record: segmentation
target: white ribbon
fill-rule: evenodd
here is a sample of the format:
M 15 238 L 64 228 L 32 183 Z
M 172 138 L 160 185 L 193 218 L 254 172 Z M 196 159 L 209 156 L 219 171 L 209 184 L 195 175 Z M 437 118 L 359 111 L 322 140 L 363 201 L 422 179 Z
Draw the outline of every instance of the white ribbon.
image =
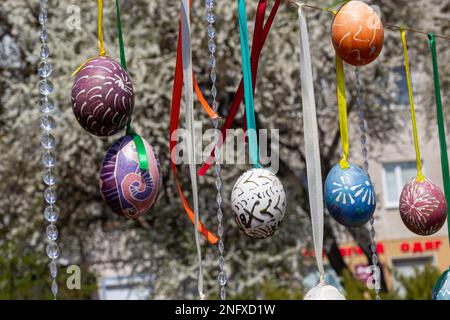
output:
M 192 52 L 190 40 L 190 15 L 189 0 L 181 0 L 182 12 L 182 51 L 183 71 L 185 98 L 185 124 L 188 135 L 187 150 L 189 162 L 189 170 L 190 174 L 193 198 L 194 216 L 194 232 L 199 265 L 198 270 L 198 292 L 201 300 L 205 298 L 203 291 L 203 279 L 202 262 L 201 249 L 198 229 L 199 221 L 198 198 L 197 175 L 197 171 L 195 161 L 195 137 L 193 125 L 194 121 L 193 110 L 193 105 Z
M 317 266 L 321 276 L 321 283 L 323 280 L 323 276 L 324 272 L 322 256 L 323 246 L 323 230 L 324 226 L 322 181 L 320 161 L 320 155 L 317 120 L 311 65 L 307 24 L 302 12 L 302 6 L 300 3 L 298 11 L 300 28 L 300 69 L 302 96 L 303 118 L 304 127 L 305 147 L 308 187 L 313 236 L 313 240 L 316 258 Z

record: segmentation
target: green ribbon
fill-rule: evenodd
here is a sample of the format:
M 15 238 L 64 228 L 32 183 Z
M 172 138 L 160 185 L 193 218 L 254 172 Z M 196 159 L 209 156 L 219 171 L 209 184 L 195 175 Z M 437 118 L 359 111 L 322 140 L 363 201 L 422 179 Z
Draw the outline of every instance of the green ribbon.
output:
M 436 49 L 435 41 L 435 37 L 433 33 L 431 33 L 428 35 L 432 58 L 433 64 L 434 84 L 436 105 L 436 109 L 438 126 L 440 145 L 441 162 L 443 182 L 444 188 L 444 192 L 447 204 L 447 217 L 448 233 L 450 238 L 450 175 L 446 141 L 444 121 L 441 98 L 439 79 L 438 67 Z
M 120 57 L 122 67 L 126 70 L 127 70 L 124 45 L 122 32 L 121 28 L 120 11 L 120 7 L 119 0 L 116 0 L 116 7 L 117 23 L 118 37 L 119 41 Z
M 242 65 L 242 70 L 244 82 L 244 93 L 246 114 L 247 132 L 249 147 L 250 159 L 255 168 L 260 168 L 259 160 L 258 143 L 257 139 L 253 92 L 251 67 L 248 36 L 245 0 L 238 0 L 238 14 L 240 38 Z
M 147 155 L 145 146 L 142 137 L 135 133 L 131 126 L 131 118 L 130 116 L 126 129 L 126 135 L 130 135 L 135 143 L 136 149 L 138 155 L 140 170 L 148 170 L 149 168 Z M 125 53 L 123 37 L 121 26 L 120 13 L 120 7 L 119 0 L 116 0 L 117 29 L 119 42 L 120 58 L 121 65 L 126 72 L 127 69 Z

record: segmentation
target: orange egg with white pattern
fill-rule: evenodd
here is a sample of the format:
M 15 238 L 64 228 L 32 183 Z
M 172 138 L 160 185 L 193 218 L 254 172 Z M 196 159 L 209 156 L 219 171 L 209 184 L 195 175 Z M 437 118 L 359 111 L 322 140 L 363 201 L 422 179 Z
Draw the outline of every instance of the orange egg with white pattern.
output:
M 342 6 L 336 14 L 331 27 L 332 42 L 337 54 L 346 62 L 352 65 L 358 66 L 367 65 L 376 59 L 380 53 L 383 47 L 384 37 L 384 30 L 383 25 L 379 17 L 373 8 L 361 1 L 350 1 Z

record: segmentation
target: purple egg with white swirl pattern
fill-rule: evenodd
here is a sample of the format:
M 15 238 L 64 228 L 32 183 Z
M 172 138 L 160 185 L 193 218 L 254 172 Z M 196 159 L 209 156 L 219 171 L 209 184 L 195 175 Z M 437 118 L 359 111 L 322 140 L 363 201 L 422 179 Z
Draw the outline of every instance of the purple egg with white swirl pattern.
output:
M 134 96 L 132 83 L 127 73 L 118 62 L 108 57 L 103 57 L 99 56 L 87 62 L 77 74 L 72 89 L 71 98 L 73 111 L 76 118 L 82 127 L 92 134 L 99 136 L 109 136 L 114 134 L 124 128 L 131 116 L 134 105 Z
M 106 203 L 116 214 L 130 218 L 135 219 L 149 211 L 157 200 L 158 192 L 161 186 L 162 182 L 159 162 L 152 146 L 143 139 L 149 166 L 149 170 L 141 170 L 139 166 L 138 154 L 132 136 L 128 135 L 116 140 L 108 150 L 102 164 L 100 172 L 99 184 L 101 195 Z

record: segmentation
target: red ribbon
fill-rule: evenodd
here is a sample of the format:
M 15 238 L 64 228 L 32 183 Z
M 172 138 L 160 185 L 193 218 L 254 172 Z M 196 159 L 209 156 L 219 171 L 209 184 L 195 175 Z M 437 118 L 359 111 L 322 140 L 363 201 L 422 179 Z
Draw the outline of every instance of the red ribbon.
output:
M 279 7 L 281 0 L 276 0 L 273 6 L 269 16 L 265 24 L 263 25 L 265 13 L 267 6 L 267 0 L 260 0 L 258 4 L 257 13 L 255 20 L 255 28 L 252 43 L 251 58 L 252 78 L 253 90 L 255 90 L 258 66 L 260 55 Z M 243 85 L 243 81 L 242 78 L 235 95 L 230 110 L 221 130 L 222 138 L 218 143 L 218 148 L 221 148 L 226 138 L 226 132 L 231 126 L 235 118 L 240 105 L 243 99 L 244 94 Z M 202 177 L 214 162 L 215 153 L 213 148 L 210 156 L 204 165 L 198 170 L 198 174 Z M 244 120 L 244 132 L 246 129 L 246 125 Z
M 188 202 L 184 196 L 181 185 L 178 178 L 176 165 L 172 157 L 172 153 L 177 143 L 177 138 L 173 133 L 178 129 L 182 95 L 183 81 L 182 49 L 181 40 L 182 42 L 181 33 L 181 21 L 180 24 L 178 37 L 177 54 L 174 78 L 174 84 L 172 100 L 172 105 L 170 123 L 170 152 L 171 164 L 174 174 L 175 180 L 180 197 L 185 210 L 189 217 L 192 223 L 194 223 L 194 213 L 190 207 Z M 194 85 L 197 96 L 203 107 L 210 117 L 214 119 L 218 115 L 211 109 L 202 95 L 193 75 L 194 81 Z M 217 244 L 218 238 L 211 232 L 199 221 L 198 231 L 212 244 Z

